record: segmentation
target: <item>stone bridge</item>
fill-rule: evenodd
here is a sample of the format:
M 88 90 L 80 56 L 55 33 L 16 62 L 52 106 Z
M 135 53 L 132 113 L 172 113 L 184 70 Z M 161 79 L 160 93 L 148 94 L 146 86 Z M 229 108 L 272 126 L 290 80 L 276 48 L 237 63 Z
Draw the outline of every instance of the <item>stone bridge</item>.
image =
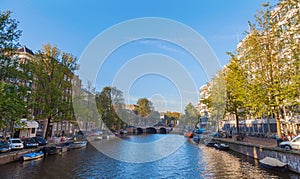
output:
M 128 133 L 141 134 L 145 133 L 146 134 L 167 134 L 171 132 L 172 130 L 172 128 L 170 127 L 165 127 L 161 126 L 163 127 L 134 127 L 128 128 L 126 129 Z

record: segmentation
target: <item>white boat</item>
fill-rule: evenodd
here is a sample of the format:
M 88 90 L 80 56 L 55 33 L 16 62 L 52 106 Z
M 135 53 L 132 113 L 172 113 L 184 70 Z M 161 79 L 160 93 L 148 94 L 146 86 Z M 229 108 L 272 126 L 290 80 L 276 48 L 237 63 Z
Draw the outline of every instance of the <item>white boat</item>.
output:
M 229 145 L 222 143 L 216 143 L 212 145 L 216 148 L 214 149 L 216 149 L 225 151 L 230 150 Z
M 70 142 L 69 148 L 70 147 L 72 149 L 77 148 L 81 148 L 86 147 L 87 143 L 87 141 L 86 140 L 82 140 L 80 141 L 76 141 Z
M 277 159 L 270 157 L 266 157 L 263 159 L 259 160 L 260 165 L 267 168 L 274 169 L 276 170 L 283 171 L 287 170 L 288 166 L 288 164 L 286 163 L 284 163 L 280 161 Z
M 122 129 L 118 132 L 121 134 L 127 134 L 127 131 L 123 129 Z
M 21 159 L 24 161 L 32 160 L 36 159 L 41 158 L 45 155 L 44 154 L 41 150 L 40 152 L 34 152 L 28 153 L 23 155 Z

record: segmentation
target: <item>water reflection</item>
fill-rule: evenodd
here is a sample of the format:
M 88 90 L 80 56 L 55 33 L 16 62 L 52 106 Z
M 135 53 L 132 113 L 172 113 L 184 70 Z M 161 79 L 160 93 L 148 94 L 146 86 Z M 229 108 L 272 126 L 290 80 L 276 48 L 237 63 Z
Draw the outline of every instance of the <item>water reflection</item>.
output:
M 187 141 L 172 154 L 160 160 L 144 163 L 129 163 L 123 162 L 110 158 L 96 150 L 93 146 L 89 145 L 83 149 L 72 150 L 61 156 L 48 156 L 41 160 L 22 163 L 18 162 L 0 166 L 0 178 L 300 178 L 299 175 L 291 173 L 279 173 L 262 169 L 258 165 L 254 160 L 245 158 L 233 153 L 215 150 L 216 149 L 196 145 L 191 142 Z M 150 140 L 153 136 L 153 140 L 158 140 L 158 138 L 164 136 L 156 135 L 150 135 L 146 136 L 137 136 L 129 137 L 123 140 L 146 142 Z M 118 147 L 120 151 L 124 150 L 121 143 L 123 142 L 106 147 Z M 127 148 L 126 155 L 136 155 L 136 153 Z M 165 149 L 159 149 L 151 148 L 157 150 L 167 150 Z M 147 153 L 142 154 L 147 156 Z

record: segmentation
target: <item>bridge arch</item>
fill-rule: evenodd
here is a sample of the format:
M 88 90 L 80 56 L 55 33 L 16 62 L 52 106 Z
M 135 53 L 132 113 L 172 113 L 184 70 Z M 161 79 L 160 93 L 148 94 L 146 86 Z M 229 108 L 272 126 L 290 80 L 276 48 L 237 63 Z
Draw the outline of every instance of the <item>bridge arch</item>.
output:
M 153 127 L 150 127 L 146 128 L 146 133 L 149 134 L 156 134 L 157 132 L 155 128 Z
M 142 134 L 143 133 L 143 129 L 141 128 L 136 128 L 136 133 L 138 134 Z
M 167 134 L 167 132 L 166 128 L 163 127 L 159 129 L 159 133 L 162 134 Z

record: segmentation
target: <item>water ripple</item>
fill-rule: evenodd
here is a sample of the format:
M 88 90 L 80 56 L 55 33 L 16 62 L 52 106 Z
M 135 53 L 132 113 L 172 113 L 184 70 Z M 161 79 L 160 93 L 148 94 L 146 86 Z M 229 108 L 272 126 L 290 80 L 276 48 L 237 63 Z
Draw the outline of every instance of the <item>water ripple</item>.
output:
M 172 154 L 160 160 L 143 163 L 128 163 L 119 161 L 108 157 L 98 151 L 90 145 L 83 149 L 76 150 L 72 150 L 61 156 L 48 156 L 41 160 L 24 163 L 18 162 L 0 166 L 0 178 L 123 178 L 194 178 L 207 178 L 220 179 L 226 178 L 231 179 L 242 178 L 253 178 L 257 179 L 274 178 L 300 178 L 299 176 L 291 173 L 284 174 L 266 170 L 259 167 L 256 161 L 249 159 L 245 159 L 244 157 L 231 152 L 218 151 L 213 148 L 209 148 L 204 146 L 199 146 L 187 141 Z M 152 136 L 154 140 L 159 140 L 162 135 L 150 135 L 148 136 L 133 136 L 123 139 L 143 143 L 143 139 L 149 142 Z M 121 142 L 117 145 L 105 146 L 108 147 L 118 146 L 124 153 L 124 149 Z M 147 156 L 147 150 L 139 152 Z M 131 151 L 127 148 L 126 154 L 128 155 Z M 167 150 L 168 148 L 156 150 Z

